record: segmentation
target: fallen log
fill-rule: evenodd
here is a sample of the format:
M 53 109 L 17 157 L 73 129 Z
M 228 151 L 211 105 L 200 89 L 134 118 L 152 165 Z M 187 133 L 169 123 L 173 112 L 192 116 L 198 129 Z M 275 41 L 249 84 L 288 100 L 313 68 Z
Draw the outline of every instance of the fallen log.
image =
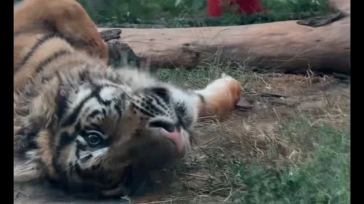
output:
M 288 21 L 260 24 L 240 26 L 218 27 L 186 28 L 144 29 L 122 29 L 121 37 L 121 41 L 128 44 L 137 55 L 149 59 L 149 62 L 152 67 L 173 67 L 182 66 L 192 68 L 204 61 L 218 57 L 246 65 L 253 66 L 270 71 L 282 71 L 289 72 L 304 71 L 308 69 L 316 71 L 336 72 L 350 74 L 350 0 L 331 0 L 331 5 L 347 15 L 343 18 L 324 26 L 314 27 L 300 25 L 295 21 Z M 106 28 L 99 28 L 100 32 Z

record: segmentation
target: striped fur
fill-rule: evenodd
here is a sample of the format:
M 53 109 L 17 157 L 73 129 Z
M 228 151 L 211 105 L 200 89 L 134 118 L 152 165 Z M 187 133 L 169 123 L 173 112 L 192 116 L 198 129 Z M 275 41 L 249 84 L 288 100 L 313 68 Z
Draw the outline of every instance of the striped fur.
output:
M 196 94 L 157 81 L 144 72 L 126 68 L 114 70 L 107 66 L 102 54 L 88 50 L 93 44 L 82 49 L 68 36 L 44 29 L 32 30 L 32 24 L 36 29 L 39 22 L 26 22 L 27 12 L 37 14 L 29 10 L 37 4 L 35 11 L 43 14 L 45 19 L 52 23 L 53 17 L 46 18 L 49 13 L 42 13 L 46 7 L 54 16 L 61 10 L 72 12 L 80 9 L 74 0 L 26 0 L 15 11 L 14 36 L 14 156 L 20 163 L 14 167 L 14 182 L 27 182 L 34 179 L 47 178 L 70 192 L 105 196 L 133 194 L 142 182 L 147 169 L 160 167 L 188 154 L 190 149 L 190 139 L 198 114 L 198 106 L 203 100 Z M 72 21 L 65 21 L 62 26 L 66 30 L 72 26 Z M 31 14 L 27 19 L 36 19 Z M 51 9 L 51 5 L 59 7 Z M 74 36 L 79 34 L 74 30 Z
M 24 0 L 14 8 L 14 86 L 15 90 L 21 87 L 38 72 L 42 63 L 46 63 L 49 58 L 55 57 L 56 53 L 73 52 L 75 51 L 84 53 L 95 58 L 101 59 L 104 63 L 108 62 L 109 53 L 107 44 L 102 40 L 100 35 L 97 30 L 96 26 L 78 2 L 74 0 Z

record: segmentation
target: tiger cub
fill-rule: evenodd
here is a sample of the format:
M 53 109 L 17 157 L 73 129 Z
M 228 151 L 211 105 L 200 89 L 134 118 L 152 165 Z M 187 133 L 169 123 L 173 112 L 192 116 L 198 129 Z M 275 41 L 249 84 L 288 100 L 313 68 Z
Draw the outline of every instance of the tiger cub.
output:
M 70 192 L 91 195 L 107 196 L 132 195 L 136 192 L 146 175 L 145 170 L 159 168 L 169 163 L 186 156 L 190 151 L 190 140 L 199 112 L 199 106 L 204 103 L 203 96 L 155 80 L 147 73 L 133 69 L 112 69 L 107 65 L 108 57 L 107 45 L 103 42 L 94 25 L 81 6 L 75 0 L 25 0 L 14 9 L 14 156 L 16 163 L 14 167 L 14 183 L 22 183 L 37 179 L 44 178 Z

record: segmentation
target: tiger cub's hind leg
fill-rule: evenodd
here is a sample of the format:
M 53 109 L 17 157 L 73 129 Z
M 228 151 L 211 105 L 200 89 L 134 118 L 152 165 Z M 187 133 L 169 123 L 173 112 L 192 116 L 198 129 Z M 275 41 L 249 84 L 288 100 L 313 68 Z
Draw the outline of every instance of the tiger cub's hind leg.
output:
M 14 9 L 14 35 L 24 32 L 45 33 L 55 33 L 59 34 L 70 42 L 71 45 L 75 47 L 75 49 L 85 51 L 92 56 L 98 57 L 102 59 L 107 63 L 109 59 L 108 47 L 106 42 L 104 42 L 94 23 L 80 4 L 74 0 L 24 0 L 21 4 Z

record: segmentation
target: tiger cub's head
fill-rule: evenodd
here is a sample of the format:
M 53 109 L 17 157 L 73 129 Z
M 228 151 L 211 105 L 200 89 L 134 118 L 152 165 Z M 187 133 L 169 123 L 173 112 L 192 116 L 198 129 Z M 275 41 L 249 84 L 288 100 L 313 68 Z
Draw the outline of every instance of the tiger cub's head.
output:
M 97 71 L 80 70 L 58 76 L 51 80 L 39 90 L 40 94 L 29 104 L 28 114 L 20 118 L 20 127 L 15 133 L 15 138 L 22 138 L 24 147 L 22 152 L 26 162 L 21 166 L 15 169 L 15 181 L 22 182 L 34 176 L 44 176 L 69 189 L 99 192 L 103 195 L 109 195 L 120 194 L 123 190 L 128 189 L 132 182 L 137 182 L 135 172 L 127 172 L 136 165 L 140 165 L 140 168 L 159 167 L 178 158 L 184 157 L 190 151 L 190 139 L 198 114 L 195 102 L 201 98 L 166 84 L 161 84 L 145 78 L 144 84 L 137 81 L 147 77 L 142 73 L 133 73 L 120 71 L 119 74 Z

